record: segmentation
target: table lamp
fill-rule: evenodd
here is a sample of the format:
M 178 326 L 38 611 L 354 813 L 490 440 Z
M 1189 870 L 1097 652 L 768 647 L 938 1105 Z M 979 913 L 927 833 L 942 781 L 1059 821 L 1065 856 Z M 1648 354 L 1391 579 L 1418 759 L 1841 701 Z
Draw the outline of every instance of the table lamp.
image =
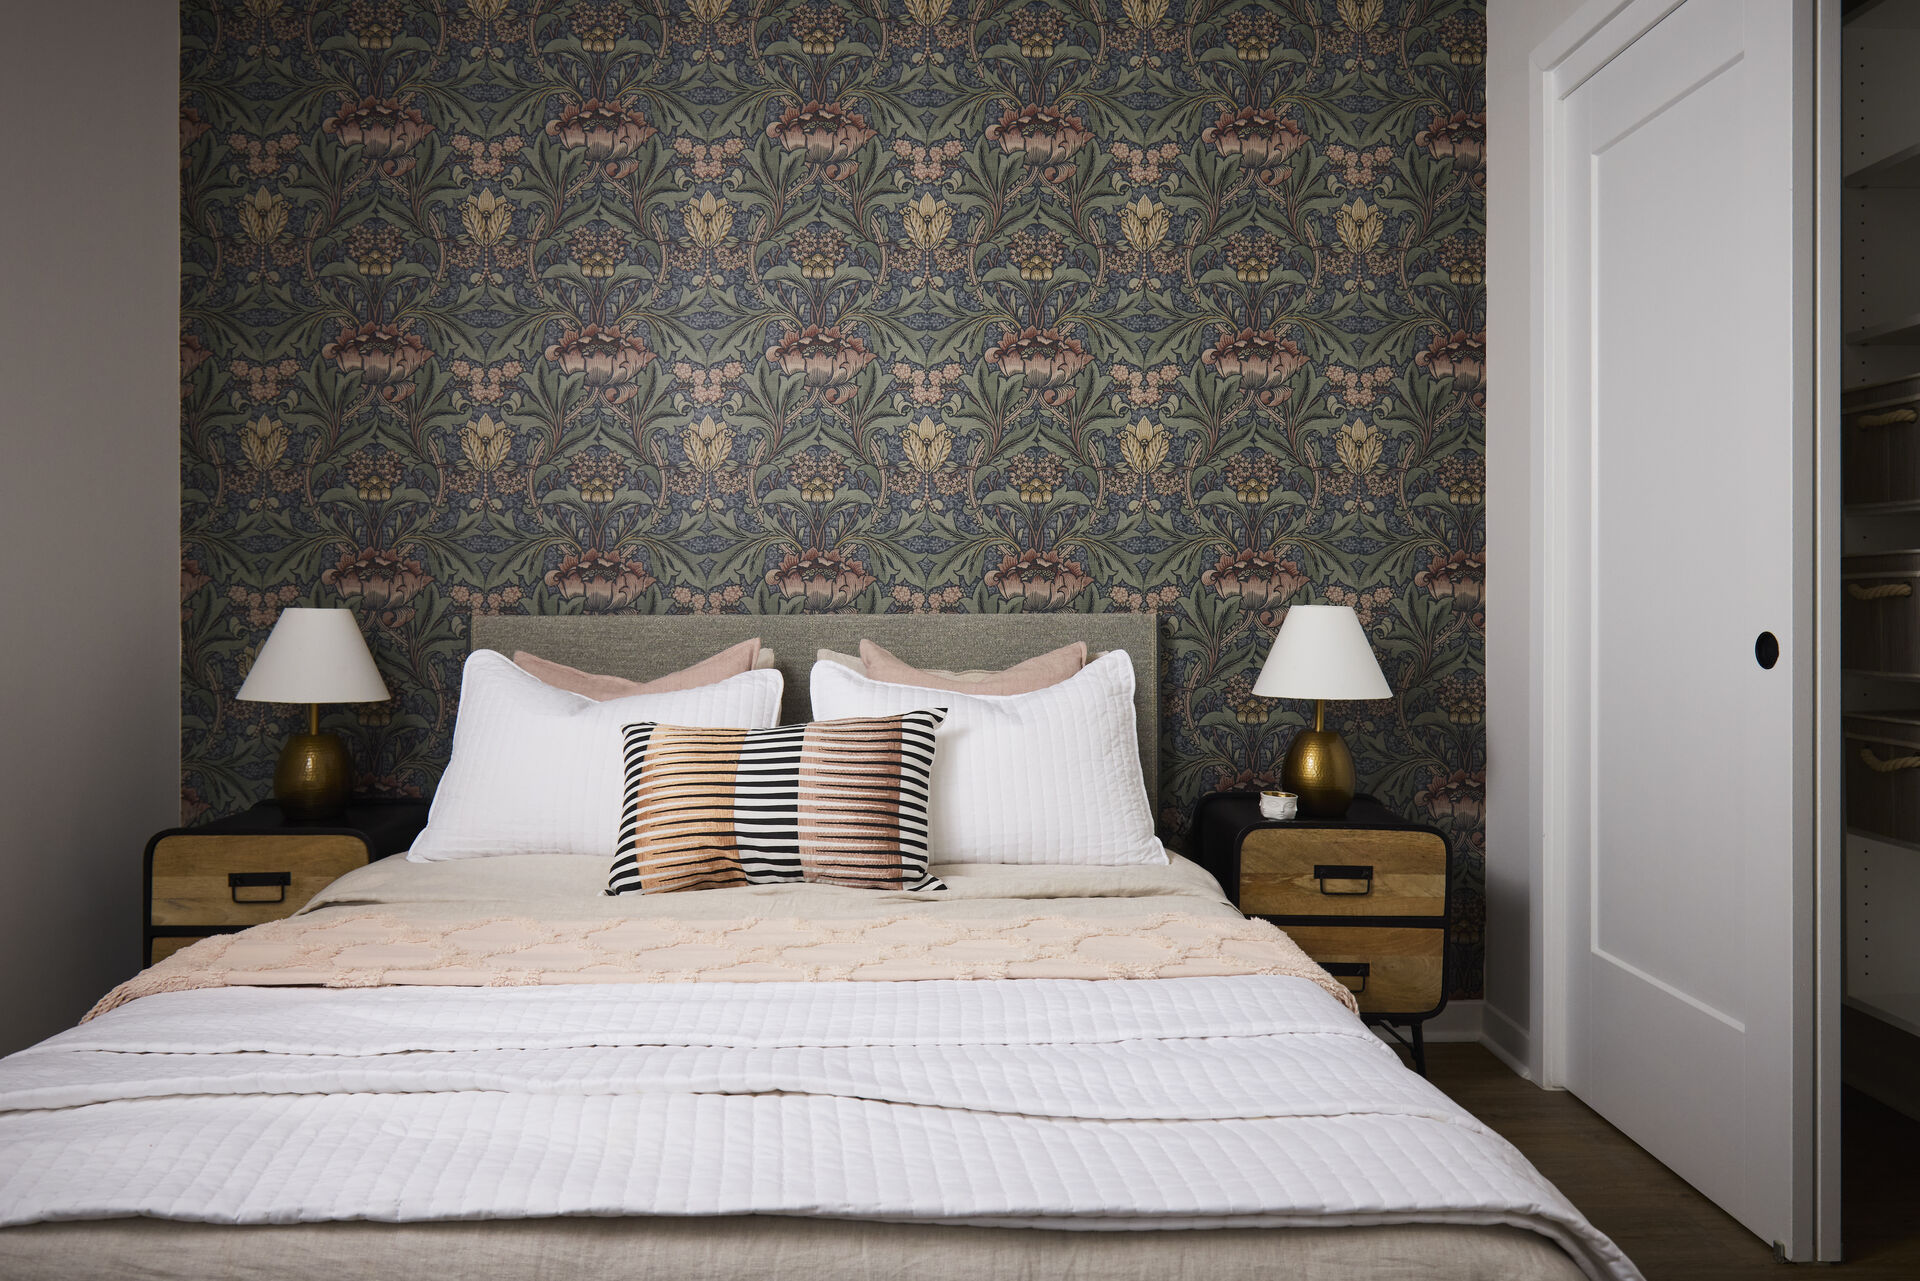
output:
M 377 703 L 391 696 L 376 667 L 352 611 L 340 608 L 284 608 L 235 697 L 241 700 L 309 704 L 308 733 L 290 735 L 279 757 L 274 776 L 274 796 L 290 821 L 313 822 L 335 816 L 345 807 L 351 788 L 351 766 L 346 744 L 338 735 L 319 731 L 319 703 Z
M 1324 706 L 1327 699 L 1373 700 L 1391 697 L 1391 692 L 1358 617 L 1350 606 L 1297 605 L 1290 607 L 1251 692 L 1258 697 L 1316 699 L 1314 728 L 1297 732 L 1282 765 L 1281 786 L 1299 796 L 1299 812 L 1303 817 L 1343 818 L 1355 794 L 1355 772 L 1352 756 L 1339 733 L 1324 728 Z

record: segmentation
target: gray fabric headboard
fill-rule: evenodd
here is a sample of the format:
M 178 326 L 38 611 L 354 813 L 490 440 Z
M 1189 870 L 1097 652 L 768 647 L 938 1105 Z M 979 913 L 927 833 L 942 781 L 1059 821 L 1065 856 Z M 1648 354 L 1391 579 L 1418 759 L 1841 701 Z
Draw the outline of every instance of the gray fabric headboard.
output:
M 1136 719 L 1143 774 L 1156 816 L 1158 812 L 1159 699 L 1160 667 L 1158 623 L 1153 614 L 1103 614 L 913 615 L 595 615 L 563 616 L 475 615 L 472 620 L 471 646 L 510 654 L 519 649 L 578 669 L 642 680 L 679 670 L 736 642 L 757 637 L 774 650 L 785 682 L 781 720 L 791 723 L 809 720 L 809 674 L 818 648 L 857 654 L 860 638 L 867 637 L 915 666 L 955 669 L 1000 668 L 1077 640 L 1086 640 L 1090 651 L 1125 650 L 1134 667 Z

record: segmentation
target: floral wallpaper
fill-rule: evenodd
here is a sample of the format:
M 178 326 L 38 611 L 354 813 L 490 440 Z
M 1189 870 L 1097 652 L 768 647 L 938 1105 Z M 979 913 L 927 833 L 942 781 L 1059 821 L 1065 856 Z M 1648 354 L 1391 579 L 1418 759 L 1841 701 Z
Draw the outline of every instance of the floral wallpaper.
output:
M 1460 853 L 1454 994 L 1479 994 L 1483 777 L 1484 19 L 1480 3 L 1379 0 L 188 0 L 181 9 L 183 812 L 191 820 L 266 796 L 277 748 L 301 711 L 231 698 L 281 606 L 353 606 L 396 696 L 386 705 L 327 709 L 371 792 L 430 793 L 447 753 L 472 612 L 1155 611 L 1166 630 L 1164 827 L 1177 839 L 1200 793 L 1268 781 L 1311 706 L 1253 698 L 1251 678 L 1290 602 L 1351 603 L 1371 634 L 1397 698 L 1331 707 L 1369 791 L 1450 833 Z

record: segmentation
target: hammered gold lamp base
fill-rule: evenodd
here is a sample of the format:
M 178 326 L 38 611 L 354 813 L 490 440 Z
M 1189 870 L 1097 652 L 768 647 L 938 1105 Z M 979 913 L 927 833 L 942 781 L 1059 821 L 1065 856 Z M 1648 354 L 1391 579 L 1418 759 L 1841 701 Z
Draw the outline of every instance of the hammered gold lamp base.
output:
M 1355 794 L 1355 769 L 1352 755 L 1338 732 L 1324 729 L 1323 705 L 1316 709 L 1316 728 L 1300 730 L 1295 736 L 1283 762 L 1280 780 L 1283 789 L 1298 794 L 1300 817 L 1334 819 L 1344 817 Z
M 289 735 L 275 768 L 273 795 L 290 821 L 308 823 L 322 821 L 340 815 L 349 800 L 351 784 L 351 761 L 345 742 L 336 734 L 317 731 L 317 710 L 310 715 L 309 733 Z

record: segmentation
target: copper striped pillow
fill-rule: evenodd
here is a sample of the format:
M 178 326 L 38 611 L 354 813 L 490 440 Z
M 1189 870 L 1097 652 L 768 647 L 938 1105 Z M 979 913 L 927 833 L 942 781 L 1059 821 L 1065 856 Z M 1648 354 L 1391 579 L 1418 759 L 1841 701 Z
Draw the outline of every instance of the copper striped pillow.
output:
M 803 881 L 873 889 L 941 890 L 946 887 L 927 870 L 927 810 L 936 731 L 947 712 L 936 707 L 892 716 L 814 722 L 759 730 L 695 728 L 644 722 L 624 728 L 625 786 L 619 844 L 609 877 L 609 892 L 663 892 Z

